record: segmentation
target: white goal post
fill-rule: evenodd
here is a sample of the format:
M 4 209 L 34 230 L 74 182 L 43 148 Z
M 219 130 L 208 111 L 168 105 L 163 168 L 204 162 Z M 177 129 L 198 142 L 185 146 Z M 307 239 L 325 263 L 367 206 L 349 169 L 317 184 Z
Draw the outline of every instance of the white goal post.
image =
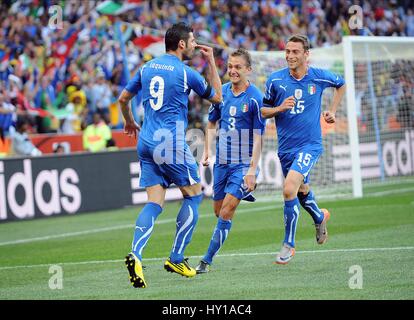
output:
M 352 171 L 353 193 L 353 197 L 362 197 L 363 193 L 362 184 L 361 164 L 359 142 L 359 132 L 357 122 L 357 115 L 355 106 L 356 96 L 355 81 L 359 81 L 354 72 L 354 62 L 366 62 L 368 69 L 368 81 L 372 98 L 370 102 L 375 113 L 377 113 L 376 98 L 377 90 L 373 91 L 375 89 L 374 78 L 378 75 L 373 73 L 371 64 L 374 62 L 385 62 L 396 63 L 398 60 L 414 62 L 414 37 L 382 37 L 344 36 L 342 41 L 343 46 L 345 78 L 347 85 L 346 95 L 350 144 L 351 157 L 352 161 Z M 380 163 L 386 161 L 381 150 L 382 145 L 379 145 L 379 151 L 378 155 Z M 414 68 L 409 68 L 405 71 L 411 74 L 411 79 L 414 79 Z M 377 124 L 373 124 L 376 134 L 381 134 Z M 372 122 L 378 122 L 377 114 Z M 407 153 L 407 162 L 411 158 Z M 414 165 L 414 159 L 411 159 L 411 165 Z M 414 106 L 409 106 L 412 112 Z M 413 129 L 413 122 L 411 122 L 411 129 Z M 414 150 L 411 150 L 411 157 L 412 157 Z M 380 173 L 383 179 L 384 173 Z M 376 143 L 381 143 L 377 139 Z

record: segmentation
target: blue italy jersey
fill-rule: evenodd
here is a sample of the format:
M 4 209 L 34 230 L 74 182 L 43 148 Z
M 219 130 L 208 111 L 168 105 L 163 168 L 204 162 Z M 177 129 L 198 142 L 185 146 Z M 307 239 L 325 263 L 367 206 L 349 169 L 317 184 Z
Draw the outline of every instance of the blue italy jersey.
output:
M 187 117 L 188 111 L 188 96 L 193 89 L 202 98 L 209 99 L 215 95 L 214 90 L 199 73 L 183 63 L 178 57 L 170 54 L 166 54 L 148 62 L 140 68 L 134 77 L 127 85 L 125 89 L 130 93 L 135 94 L 140 90 L 142 91 L 142 100 L 145 116 L 139 137 L 140 141 L 150 147 L 154 147 L 160 143 L 157 137 L 164 134 L 168 130 L 175 142 L 177 137 L 184 139 L 188 121 Z
M 289 69 L 285 68 L 271 74 L 266 83 L 264 102 L 263 103 L 264 107 L 276 107 L 282 104 L 284 100 L 290 96 L 295 97 L 296 103 L 294 107 L 289 111 L 278 114 L 275 118 L 278 137 L 279 151 L 281 153 L 295 152 L 304 146 L 308 146 L 315 150 L 322 149 L 322 138 L 320 121 L 321 111 L 321 103 L 323 90 L 328 87 L 333 87 L 338 88 L 344 85 L 344 78 L 327 70 L 311 67 L 309 67 L 307 73 L 302 79 L 298 80 L 291 76 Z
M 253 133 L 263 135 L 265 128 L 265 121 L 261 116 L 260 109 L 262 105 L 263 95 L 255 85 L 250 84 L 245 91 L 236 96 L 231 89 L 231 84 L 230 82 L 223 85 L 222 89 L 223 95 L 223 102 L 219 104 L 212 104 L 209 111 L 209 121 L 215 122 L 219 120 L 219 130 L 217 138 L 216 151 L 216 164 L 242 163 L 249 164 L 252 155 L 253 143 Z

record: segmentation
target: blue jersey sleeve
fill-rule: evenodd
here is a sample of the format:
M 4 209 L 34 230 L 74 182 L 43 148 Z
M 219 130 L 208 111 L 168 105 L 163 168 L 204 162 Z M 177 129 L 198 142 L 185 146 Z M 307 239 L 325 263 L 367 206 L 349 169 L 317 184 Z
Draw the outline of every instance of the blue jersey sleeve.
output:
M 326 88 L 331 87 L 338 88 L 342 87 L 345 83 L 343 77 L 339 75 L 328 70 L 319 69 L 319 75 L 317 76 L 320 76 L 322 81 L 321 82 L 325 89 Z
M 133 94 L 137 94 L 140 89 L 141 91 L 142 85 L 141 81 L 142 73 L 142 68 L 139 68 L 138 72 L 135 75 L 128 83 L 125 88 L 127 91 Z
M 273 86 L 272 78 L 270 77 L 269 77 L 265 85 L 265 94 L 263 100 L 263 105 L 260 107 L 275 107 L 275 94 Z
M 189 67 L 185 68 L 186 73 L 188 86 L 193 90 L 201 97 L 205 99 L 209 99 L 213 97 L 215 95 L 215 91 L 214 90 L 197 71 L 194 70 Z
M 220 104 L 212 104 L 209 109 L 208 120 L 208 121 L 213 122 L 215 122 L 219 120 L 221 116 L 220 108 Z
M 250 99 L 250 108 L 252 113 L 253 121 L 253 129 L 259 131 L 261 135 L 263 135 L 265 131 L 266 121 L 261 115 L 261 111 L 260 110 L 263 105 L 262 100 L 263 102 L 263 98 L 262 95 L 258 96 L 255 97 Z

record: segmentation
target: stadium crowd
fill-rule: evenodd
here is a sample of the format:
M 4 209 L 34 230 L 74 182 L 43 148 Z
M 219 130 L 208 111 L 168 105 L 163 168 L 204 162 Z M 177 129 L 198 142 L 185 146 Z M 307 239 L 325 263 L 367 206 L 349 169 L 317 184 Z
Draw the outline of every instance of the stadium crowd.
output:
M 116 103 L 116 98 L 127 82 L 125 68 L 131 74 L 152 57 L 134 44 L 133 40 L 139 36 L 134 30 L 134 24 L 140 26 L 144 32 L 162 35 L 164 31 L 175 22 L 184 21 L 190 23 L 199 39 L 215 46 L 220 76 L 226 81 L 225 67 L 226 51 L 221 49 L 228 47 L 262 51 L 283 50 L 285 40 L 293 33 L 307 34 L 313 47 L 329 46 L 341 42 L 342 35 L 355 34 L 364 34 L 367 30 L 351 30 L 348 25 L 349 7 L 354 4 L 360 4 L 363 9 L 364 24 L 374 35 L 397 36 L 414 36 L 414 16 L 412 2 L 408 0 L 391 1 L 371 0 L 367 1 L 327 0 L 226 1 L 222 0 L 166 1 L 151 1 L 129 0 L 135 7 L 119 15 L 101 14 L 97 9 L 104 1 L 5 0 L 0 3 L 0 131 L 1 139 L 13 132 L 18 118 L 23 118 L 29 122 L 28 133 L 68 133 L 81 132 L 93 123 L 94 114 L 98 112 L 111 128 L 122 128 L 122 123 Z M 189 114 L 189 126 L 202 127 L 205 120 L 201 99 L 191 95 L 191 107 Z M 50 25 L 52 15 L 48 9 L 51 5 L 64 3 L 61 25 L 54 29 Z M 122 38 L 127 40 L 124 57 L 114 26 L 116 21 L 122 21 Z M 202 72 L 206 64 L 199 55 L 191 62 L 194 67 Z M 405 90 L 414 91 L 414 79 L 406 77 Z M 410 106 L 404 112 L 412 118 L 413 104 L 402 103 L 403 107 Z M 125 56 L 129 64 L 124 66 Z

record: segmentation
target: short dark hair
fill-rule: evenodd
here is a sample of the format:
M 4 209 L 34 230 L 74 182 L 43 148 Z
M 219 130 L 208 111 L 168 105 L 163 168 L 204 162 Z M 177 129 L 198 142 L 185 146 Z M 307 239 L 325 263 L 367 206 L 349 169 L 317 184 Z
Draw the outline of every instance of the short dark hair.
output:
M 168 29 L 165 35 L 165 43 L 166 51 L 173 51 L 177 50 L 179 41 L 184 40 L 187 44 L 187 42 L 189 38 L 189 33 L 193 31 L 192 27 L 187 24 L 183 22 L 180 22 L 175 24 Z
M 57 144 L 54 148 L 53 152 L 56 153 L 57 153 L 58 150 L 61 149 L 65 150 L 63 145 L 61 144 Z
M 308 37 L 304 35 L 296 34 L 290 37 L 287 42 L 298 42 L 302 43 L 305 51 L 309 51 L 310 47 L 310 43 Z
M 245 59 L 247 67 L 250 67 L 251 65 L 251 56 L 249 52 L 245 49 L 243 48 L 239 48 L 231 53 L 230 56 L 235 57 L 241 56 L 242 57 Z
M 19 130 L 25 125 L 26 125 L 30 124 L 29 120 L 25 117 L 23 117 L 19 116 L 16 122 L 15 127 L 18 131 Z

